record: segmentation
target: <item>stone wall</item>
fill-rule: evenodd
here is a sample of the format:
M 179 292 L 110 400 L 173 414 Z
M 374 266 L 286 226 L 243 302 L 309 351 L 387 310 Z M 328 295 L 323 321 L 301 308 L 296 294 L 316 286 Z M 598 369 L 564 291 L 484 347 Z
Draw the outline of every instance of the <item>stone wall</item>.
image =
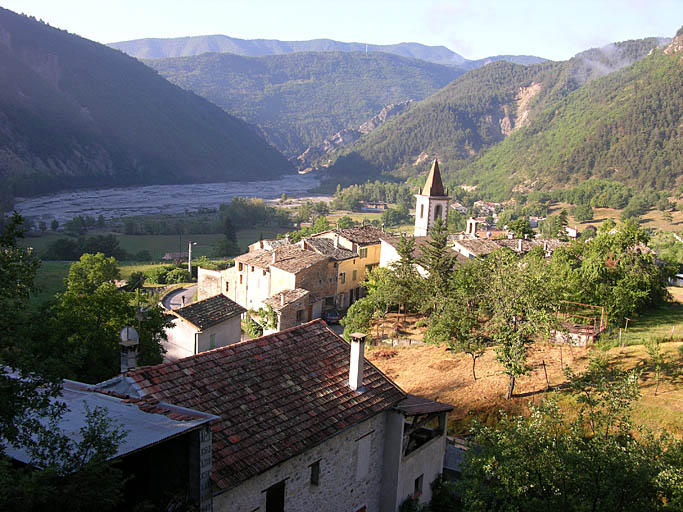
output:
M 212 270 L 204 269 L 200 267 L 197 269 L 198 277 L 197 284 L 198 282 L 198 301 L 204 300 L 204 299 L 215 296 L 222 293 L 222 285 L 221 272 Z
M 383 467 L 384 437 L 386 413 L 382 413 L 348 429 L 325 442 L 245 482 L 236 488 L 214 496 L 214 511 L 252 512 L 253 510 L 266 511 L 266 489 L 285 480 L 285 511 L 297 512 L 302 511 L 330 512 L 347 511 L 356 511 L 365 506 L 366 512 L 379 511 L 382 499 L 380 495 Z M 320 474 L 318 486 L 311 483 L 311 465 L 319 461 Z
M 298 273 L 294 284 L 294 288 L 301 288 L 307 290 L 321 298 L 330 296 L 334 296 L 335 292 L 336 284 L 329 274 L 328 265 L 328 261 L 321 261 Z

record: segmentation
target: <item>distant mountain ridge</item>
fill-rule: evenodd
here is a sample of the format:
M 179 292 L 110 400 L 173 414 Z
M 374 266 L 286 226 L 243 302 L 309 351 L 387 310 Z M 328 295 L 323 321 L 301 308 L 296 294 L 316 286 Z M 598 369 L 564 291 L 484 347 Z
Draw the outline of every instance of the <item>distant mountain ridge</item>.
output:
M 362 43 L 336 41 L 329 39 L 317 39 L 305 41 L 283 41 L 272 39 L 262 39 L 246 40 L 223 35 L 207 35 L 175 38 L 147 38 L 135 40 L 109 43 L 108 46 L 118 49 L 134 57 L 142 59 L 153 59 L 194 56 L 206 53 L 231 53 L 237 55 L 255 57 L 270 55 L 278 55 L 299 52 L 325 52 L 329 51 L 340 52 L 384 52 L 446 65 L 456 66 L 464 63 L 467 59 L 443 46 L 429 46 L 418 43 L 403 43 L 388 45 L 378 45 Z
M 243 56 L 254 57 L 288 54 L 298 52 L 380 52 L 393 54 L 408 58 L 414 58 L 443 65 L 459 67 L 464 71 L 476 68 L 491 62 L 502 60 L 527 65 L 540 63 L 548 60 L 540 57 L 521 55 L 505 55 L 493 56 L 482 59 L 470 60 L 444 46 L 432 46 L 411 42 L 386 45 L 380 45 L 352 42 L 342 42 L 329 39 L 318 39 L 303 41 L 283 41 L 272 39 L 258 39 L 248 40 L 222 35 L 207 35 L 172 38 L 149 38 L 109 43 L 108 46 L 118 49 L 134 57 L 141 59 L 156 59 L 194 56 L 206 53 L 230 53 Z
M 436 92 L 464 72 L 456 68 L 387 53 L 343 52 L 302 52 L 260 57 L 245 57 L 228 53 L 212 53 L 195 56 L 143 61 L 172 83 L 198 94 L 231 113 L 259 126 L 269 142 L 289 157 L 297 157 L 309 147 L 322 144 L 325 139 L 345 129 L 355 129 L 388 105 L 409 100 L 421 100 Z
M 258 134 L 258 130 L 194 94 L 174 86 L 137 60 L 105 46 L 48 26 L 31 18 L 0 8 L 0 194 L 32 195 L 70 188 L 172 183 L 270 179 L 295 170 L 292 165 Z

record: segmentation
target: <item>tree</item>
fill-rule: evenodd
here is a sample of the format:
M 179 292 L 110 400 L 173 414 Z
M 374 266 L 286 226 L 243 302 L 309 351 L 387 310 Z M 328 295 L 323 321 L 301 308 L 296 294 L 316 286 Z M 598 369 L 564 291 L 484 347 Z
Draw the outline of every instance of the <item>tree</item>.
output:
M 669 211 L 664 211 L 662 215 L 663 220 L 668 223 L 672 223 L 673 221 L 673 216 L 671 212 Z
M 619 512 L 649 510 L 679 510 L 683 503 L 683 473 L 679 470 L 683 456 L 683 443 L 666 434 L 656 436 L 631 423 L 632 404 L 638 396 L 637 374 L 618 372 L 594 361 L 585 375 L 570 377 L 577 406 L 569 411 L 559 407 L 556 396 L 548 398 L 539 407 L 533 406 L 529 417 L 504 415 L 496 427 L 488 427 L 476 422 L 472 428 L 475 448 L 467 452 L 458 491 L 462 498 L 463 509 L 474 512 L 494 510 L 522 510 L 531 512 L 552 510 L 571 511 Z
M 50 226 L 52 231 L 56 231 L 59 227 L 59 222 L 55 219 L 54 218 L 51 222 Z
M 120 273 L 117 261 L 112 257 L 107 258 L 103 253 L 92 254 L 86 253 L 81 256 L 80 261 L 74 263 L 70 266 L 67 279 L 66 278 L 67 291 L 73 294 L 86 295 L 92 293 L 103 284 L 107 283 L 111 283 L 120 278 Z
M 425 298 L 423 310 L 432 312 L 432 314 L 440 314 L 443 310 L 449 291 L 449 281 L 455 259 L 452 251 L 448 246 L 448 235 L 445 224 L 439 216 L 434 223 L 429 231 L 429 239 L 421 247 L 417 262 L 424 268 L 428 275 L 424 282 L 424 294 Z
M 408 306 L 417 303 L 416 299 L 419 294 L 420 279 L 416 270 L 414 253 L 415 249 L 415 238 L 402 233 L 397 245 L 397 252 L 400 258 L 390 266 L 390 275 L 395 285 L 392 295 L 398 304 L 399 314 L 403 305 L 404 313 L 407 312 Z
M 594 216 L 593 210 L 591 206 L 586 204 L 587 205 L 578 205 L 574 207 L 571 211 L 572 215 L 577 222 L 583 222 L 593 220 Z
M 338 229 L 345 229 L 350 228 L 356 225 L 355 221 L 349 216 L 346 215 L 341 217 L 337 220 L 336 225 Z
M 496 357 L 509 379 L 505 396 L 507 400 L 513 395 L 516 378 L 529 372 L 526 363 L 528 346 L 533 342 L 534 337 L 544 334 L 548 335 L 554 322 L 559 296 L 555 288 L 558 284 L 553 277 L 543 255 L 532 251 L 524 259 L 509 251 L 500 250 L 489 255 L 485 262 L 488 268 L 486 285 L 482 292 L 485 296 L 483 306 L 489 318 L 487 329 L 493 339 L 497 344 Z
M 530 224 L 528 219 L 524 217 L 522 217 L 510 222 L 508 225 L 508 229 L 512 231 L 515 238 L 525 238 L 534 236 L 535 233 Z

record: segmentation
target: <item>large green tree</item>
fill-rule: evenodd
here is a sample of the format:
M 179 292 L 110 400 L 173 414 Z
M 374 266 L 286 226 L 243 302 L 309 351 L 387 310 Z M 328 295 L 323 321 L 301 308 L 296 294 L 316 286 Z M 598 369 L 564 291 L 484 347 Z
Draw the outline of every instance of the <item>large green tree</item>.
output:
M 683 508 L 683 443 L 665 434 L 655 435 L 631 422 L 632 405 L 638 396 L 637 373 L 624 374 L 606 367 L 603 362 L 593 362 L 588 372 L 580 377 L 572 376 L 574 409 L 559 408 L 557 397 L 551 397 L 538 407 L 533 407 L 529 417 L 505 416 L 495 428 L 475 422 L 472 430 L 476 447 L 467 453 L 460 486 L 463 509 L 471 512 L 498 511 L 636 512 L 645 511 L 677 511 Z
M 448 245 L 448 234 L 446 225 L 439 216 L 429 230 L 429 239 L 420 247 L 420 254 L 416 261 L 429 273 L 424 281 L 424 293 L 423 310 L 438 314 L 443 311 L 449 294 L 451 274 L 455 260 L 455 255 L 453 251 Z

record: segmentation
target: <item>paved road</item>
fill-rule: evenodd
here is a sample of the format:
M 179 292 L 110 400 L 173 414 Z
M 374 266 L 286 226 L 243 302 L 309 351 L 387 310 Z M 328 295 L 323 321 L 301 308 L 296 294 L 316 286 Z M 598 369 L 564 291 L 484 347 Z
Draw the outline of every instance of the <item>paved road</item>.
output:
M 165 297 L 163 301 L 163 306 L 167 309 L 177 309 L 191 303 L 193 297 L 197 290 L 197 285 L 193 285 L 188 287 L 176 290 Z

